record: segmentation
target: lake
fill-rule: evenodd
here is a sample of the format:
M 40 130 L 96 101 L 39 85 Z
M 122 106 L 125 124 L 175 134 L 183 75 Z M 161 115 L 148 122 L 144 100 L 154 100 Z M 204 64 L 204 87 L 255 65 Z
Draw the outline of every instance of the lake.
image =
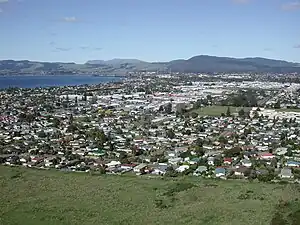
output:
M 101 76 L 79 75 L 57 75 L 49 76 L 51 75 L 44 76 L 40 76 L 21 75 L 17 76 L 0 76 L 0 89 L 12 87 L 27 88 L 45 87 L 60 86 L 70 86 L 83 85 L 87 84 L 89 85 L 103 83 L 119 81 L 123 78 L 119 77 Z

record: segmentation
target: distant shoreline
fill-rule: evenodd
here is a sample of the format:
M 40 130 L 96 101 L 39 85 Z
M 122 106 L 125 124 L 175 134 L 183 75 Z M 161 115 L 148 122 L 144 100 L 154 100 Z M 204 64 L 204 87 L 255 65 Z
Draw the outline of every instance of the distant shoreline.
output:
M 0 75 L 0 77 L 39 77 L 37 76 L 41 77 L 41 76 L 45 77 L 62 76 L 82 76 L 99 77 L 126 77 L 126 75 L 102 75 L 86 74 L 11 74 L 9 75 Z
M 87 75 L 75 75 L 71 74 L 67 75 L 35 75 L 27 74 L 25 75 L 12 75 L 0 76 L 0 89 L 15 88 L 36 88 L 55 87 L 72 86 L 89 85 L 93 85 L 103 83 L 117 82 L 121 82 L 126 77 L 120 76 L 109 76 L 103 75 L 99 76 Z

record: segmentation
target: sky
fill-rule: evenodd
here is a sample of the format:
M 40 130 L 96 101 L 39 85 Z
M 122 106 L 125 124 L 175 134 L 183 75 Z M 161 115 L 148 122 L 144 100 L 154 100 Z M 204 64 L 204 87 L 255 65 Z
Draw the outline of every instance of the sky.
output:
M 178 59 L 187 59 L 196 55 L 208 55 L 234 57 L 262 57 L 285 60 L 295 62 L 300 62 L 300 1 L 286 0 L 0 0 L 0 61 L 4 59 L 83 63 L 89 60 L 106 60 L 116 58 L 134 58 L 147 61 L 168 61 Z

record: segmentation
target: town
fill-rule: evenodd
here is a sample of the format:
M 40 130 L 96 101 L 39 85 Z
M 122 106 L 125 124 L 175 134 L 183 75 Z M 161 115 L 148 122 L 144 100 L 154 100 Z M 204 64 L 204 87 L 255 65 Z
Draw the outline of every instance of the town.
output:
M 139 74 L 128 77 L 119 82 L 86 86 L 37 88 L 33 89 L 7 88 L 0 92 L 0 163 L 9 166 L 20 166 L 41 169 L 53 169 L 72 172 L 85 172 L 93 174 L 131 174 L 141 176 L 163 177 L 194 176 L 211 179 L 223 179 L 258 180 L 264 182 L 299 182 L 300 174 L 300 140 L 299 136 L 300 120 L 300 87 L 299 83 L 259 80 L 249 80 L 247 75 L 215 76 L 201 76 L 160 75 L 152 74 L 143 76 Z

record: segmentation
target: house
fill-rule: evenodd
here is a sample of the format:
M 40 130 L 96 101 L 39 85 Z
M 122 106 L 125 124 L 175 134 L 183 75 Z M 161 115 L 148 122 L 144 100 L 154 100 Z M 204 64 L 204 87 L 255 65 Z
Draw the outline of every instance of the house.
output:
M 194 176 L 198 176 L 206 172 L 207 171 L 207 167 L 205 166 L 199 166 L 194 172 L 193 174 Z
M 249 169 L 248 168 L 244 166 L 241 166 L 235 169 L 237 170 L 234 171 L 234 175 L 239 176 L 244 176 L 245 172 Z
M 166 151 L 165 154 L 165 156 L 170 157 L 171 157 L 175 158 L 177 155 L 178 154 L 174 151 Z
M 226 171 L 225 168 L 221 167 L 219 167 L 215 169 L 215 173 L 216 177 L 221 177 L 226 175 Z
M 192 165 L 196 164 L 201 160 L 198 158 L 193 158 L 189 160 L 188 161 L 190 165 Z
M 107 167 L 115 167 L 121 164 L 119 161 L 111 161 L 111 162 L 106 164 Z
M 133 169 L 136 165 L 137 164 L 122 164 L 121 163 L 120 168 L 126 171 L 129 171 Z
M 300 162 L 294 161 L 288 161 L 286 164 L 286 166 L 291 167 L 300 167 Z
M 251 167 L 252 166 L 252 162 L 251 161 L 247 159 L 243 159 L 241 162 L 243 166 L 247 167 Z
M 30 157 L 24 156 L 25 157 L 21 157 L 19 161 L 22 163 L 28 163 L 26 162 L 30 161 Z
M 176 170 L 178 172 L 183 172 L 188 169 L 189 169 L 189 166 L 187 165 L 183 165 L 179 166 Z
M 224 158 L 224 159 L 223 163 L 227 165 L 233 164 L 232 163 L 232 159 L 230 158 Z
M 166 173 L 168 166 L 167 164 L 158 164 L 158 165 L 153 167 L 153 169 L 152 174 L 159 175 L 164 175 Z
M 270 160 L 274 158 L 276 158 L 274 157 L 276 156 L 271 153 L 261 153 L 260 155 L 259 153 L 259 158 L 265 160 Z
M 288 152 L 288 148 L 282 147 L 276 149 L 276 154 L 279 155 L 283 155 L 287 153 Z
M 181 162 L 182 162 L 182 158 L 178 157 L 179 158 L 172 158 L 168 159 L 168 162 L 171 164 L 176 165 Z
M 214 163 L 214 157 L 208 157 L 207 160 L 208 165 L 212 165 L 213 167 Z
M 293 178 L 292 170 L 289 168 L 282 168 L 280 173 L 279 176 L 281 178 Z
M 88 153 L 88 155 L 95 156 L 100 156 L 98 157 L 103 156 L 107 153 L 103 150 L 94 149 Z M 85 153 L 84 151 L 83 156 Z M 77 154 L 81 155 L 78 153 L 77 153 Z
M 31 157 L 31 162 L 36 163 L 38 163 L 44 160 L 44 158 L 40 157 Z
M 136 173 L 143 173 L 145 169 L 147 166 L 148 165 L 143 163 L 141 164 L 140 164 L 133 168 L 133 171 Z

